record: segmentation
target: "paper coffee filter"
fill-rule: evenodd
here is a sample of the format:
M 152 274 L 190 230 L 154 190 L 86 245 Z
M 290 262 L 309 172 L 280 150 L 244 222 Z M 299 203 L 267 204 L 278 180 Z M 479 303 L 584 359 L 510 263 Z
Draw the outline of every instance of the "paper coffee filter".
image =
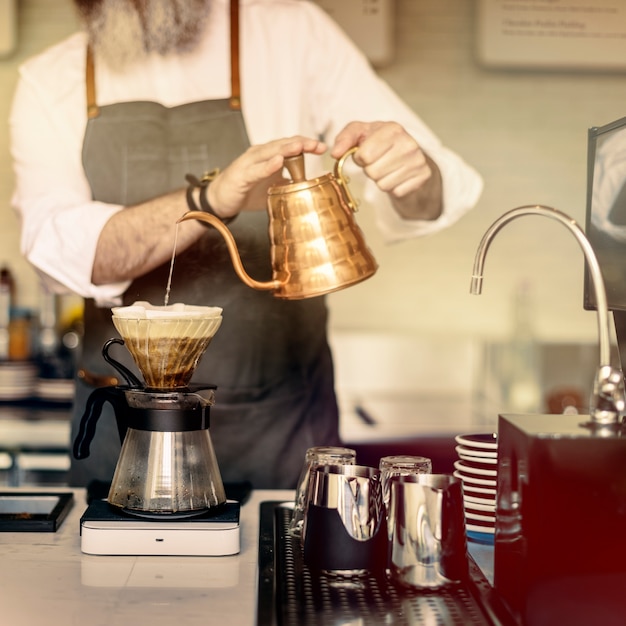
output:
M 112 312 L 115 317 L 138 319 L 171 318 L 171 319 L 192 318 L 212 318 L 221 316 L 223 308 L 217 307 L 189 305 L 181 303 L 176 303 L 164 306 L 153 305 L 145 301 L 137 301 L 131 305 L 112 308 Z
M 196 306 L 178 303 L 165 306 L 152 305 L 147 302 L 138 301 L 129 306 L 112 308 L 114 325 L 123 338 L 156 337 L 174 338 L 179 337 L 211 337 L 217 332 L 222 320 L 222 307 Z
M 195 306 L 178 303 L 171 305 L 159 306 L 139 301 L 129 306 L 112 308 L 112 320 L 115 327 L 120 334 L 149 387 L 160 388 L 171 388 L 187 386 L 198 363 L 221 324 L 222 318 L 220 307 Z

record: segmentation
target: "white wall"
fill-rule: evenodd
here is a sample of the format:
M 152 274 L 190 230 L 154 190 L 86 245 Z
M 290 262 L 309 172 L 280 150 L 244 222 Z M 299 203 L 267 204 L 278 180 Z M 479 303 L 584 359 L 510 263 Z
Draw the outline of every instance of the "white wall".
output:
M 480 67 L 474 58 L 473 3 L 466 0 L 398 0 L 397 5 L 398 50 L 395 63 L 380 73 L 438 133 L 442 139 L 478 168 L 485 178 L 485 192 L 476 210 L 447 232 L 384 249 L 368 229 L 368 239 L 374 248 L 381 267 L 378 275 L 363 285 L 334 296 L 334 326 L 389 326 L 411 332 L 499 335 L 507 331 L 512 290 L 519 281 L 529 279 L 532 284 L 538 333 L 547 340 L 596 340 L 595 314 L 582 310 L 583 258 L 572 236 L 560 224 L 538 217 L 522 218 L 506 226 L 492 246 L 487 259 L 483 295 L 477 298 L 468 294 L 474 251 L 484 231 L 503 212 L 519 205 L 541 203 L 563 210 L 584 225 L 587 129 L 626 115 L 626 82 L 623 75 L 564 72 L 491 71 Z
M 541 336 L 552 341 L 595 341 L 596 329 L 594 314 L 582 310 L 583 258 L 573 237 L 558 223 L 538 217 L 524 218 L 506 226 L 492 247 L 487 260 L 483 296 L 475 297 L 468 294 L 474 251 L 484 231 L 502 212 L 522 204 L 543 203 L 565 211 L 584 225 L 587 128 L 625 115 L 626 82 L 621 74 L 492 71 L 480 67 L 474 59 L 473 2 L 468 0 L 396 0 L 396 61 L 380 73 L 448 144 L 482 172 L 487 186 L 478 207 L 454 227 L 435 236 L 384 248 L 364 208 L 357 217 L 381 266 L 377 275 L 363 284 L 331 296 L 333 329 L 383 330 L 388 328 L 413 334 L 443 335 L 502 336 L 507 330 L 512 287 L 527 277 L 532 283 L 536 309 L 536 325 Z M 13 57 L 0 62 L 0 118 L 7 119 L 19 61 L 73 30 L 75 21 L 70 0 L 20 0 L 19 49 Z M 12 182 L 7 143 L 7 126 L 0 125 L 0 262 L 8 260 L 19 278 L 19 304 L 37 307 L 38 289 L 35 275 L 19 256 L 17 221 L 9 206 Z

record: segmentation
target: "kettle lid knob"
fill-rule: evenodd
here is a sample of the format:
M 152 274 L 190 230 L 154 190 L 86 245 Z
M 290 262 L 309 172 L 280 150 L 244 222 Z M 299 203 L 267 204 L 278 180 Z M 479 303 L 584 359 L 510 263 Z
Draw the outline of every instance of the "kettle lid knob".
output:
M 299 155 L 284 158 L 284 166 L 288 171 L 294 183 L 305 181 L 304 155 L 301 152 Z

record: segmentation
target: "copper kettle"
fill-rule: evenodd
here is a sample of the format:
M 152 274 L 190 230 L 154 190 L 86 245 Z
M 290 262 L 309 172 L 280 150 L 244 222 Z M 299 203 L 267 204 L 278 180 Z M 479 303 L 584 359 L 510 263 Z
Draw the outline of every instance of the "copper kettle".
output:
M 283 299 L 302 299 L 329 293 L 363 281 L 375 273 L 378 266 L 353 216 L 358 207 L 351 195 L 342 172 L 344 161 L 358 149 L 353 147 L 335 162 L 334 172 L 309 180 L 305 178 L 303 154 L 285 158 L 285 166 L 291 177 L 291 182 L 273 185 L 268 191 L 269 235 L 271 246 L 272 279 L 264 282 L 254 280 L 245 271 L 232 233 L 218 217 L 202 211 L 189 211 L 177 221 L 197 219 L 215 227 L 225 239 L 235 271 L 244 283 L 254 289 L 272 291 L 274 296 Z

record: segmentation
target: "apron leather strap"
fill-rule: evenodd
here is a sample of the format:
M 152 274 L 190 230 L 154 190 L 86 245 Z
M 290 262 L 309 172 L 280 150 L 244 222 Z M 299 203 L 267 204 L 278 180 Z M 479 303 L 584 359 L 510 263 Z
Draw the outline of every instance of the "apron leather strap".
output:
M 231 60 L 231 87 L 230 108 L 233 110 L 241 110 L 240 72 L 239 63 L 239 0 L 230 0 L 230 50 Z
M 229 102 L 231 110 L 241 110 L 241 99 L 239 57 L 239 0 L 231 0 L 230 5 L 230 50 L 231 60 L 231 96 Z M 99 109 L 97 103 L 95 81 L 95 73 L 92 47 L 88 44 L 86 55 L 86 83 L 87 115 L 88 119 L 93 119 L 99 115 Z
M 99 110 L 96 99 L 95 78 L 95 73 L 92 48 L 89 44 L 87 47 L 86 68 L 86 86 L 87 108 L 87 115 L 88 119 L 93 119 L 99 115 Z

